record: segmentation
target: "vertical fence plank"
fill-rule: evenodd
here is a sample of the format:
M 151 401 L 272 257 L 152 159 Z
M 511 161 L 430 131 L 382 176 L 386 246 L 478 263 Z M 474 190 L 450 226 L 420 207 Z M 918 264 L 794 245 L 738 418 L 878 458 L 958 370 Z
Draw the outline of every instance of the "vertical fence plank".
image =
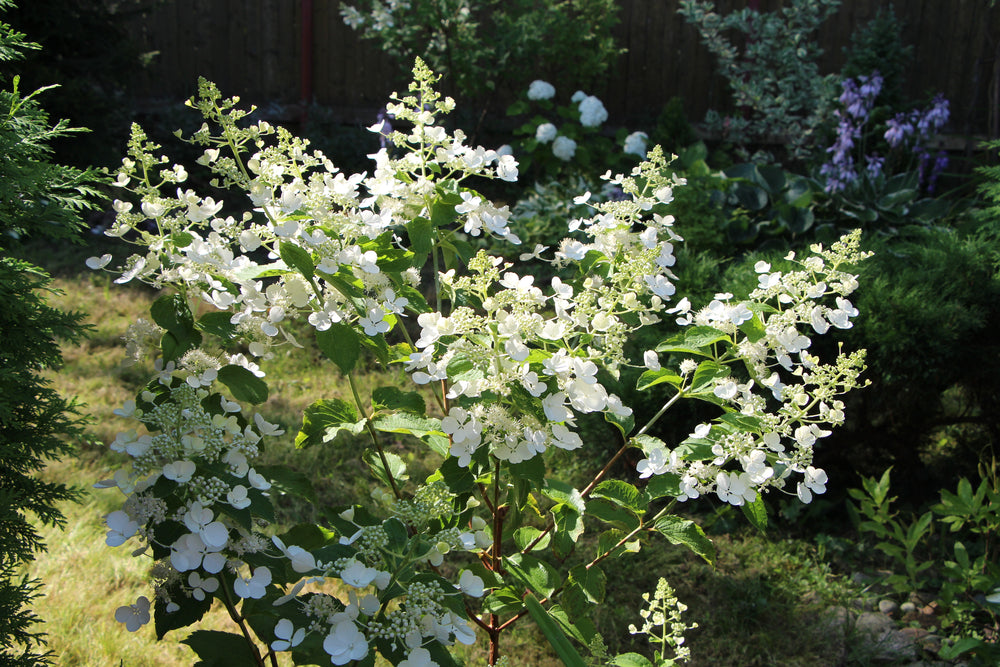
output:
M 136 78 L 137 89 L 146 97 L 182 99 L 191 93 L 197 75 L 216 79 L 228 94 L 241 94 L 254 101 L 299 99 L 300 20 L 298 0 L 164 0 L 134 25 L 146 48 L 161 51 L 148 72 Z M 654 117 L 672 96 L 684 97 L 689 118 L 701 119 L 708 108 L 726 109 L 730 99 L 725 82 L 716 74 L 717 64 L 694 28 L 678 14 L 679 0 L 618 0 L 621 23 L 614 29 L 621 45 L 629 50 L 593 91 L 602 95 L 615 121 L 624 124 Z M 952 100 L 955 119 L 978 133 L 986 131 L 988 112 L 986 88 L 993 78 L 994 45 L 1000 34 L 1000 12 L 979 0 L 909 0 L 895 3 L 896 15 L 905 23 L 904 40 L 914 46 L 914 58 L 904 92 L 914 98 L 928 91 L 942 91 Z M 363 115 L 383 104 L 388 93 L 406 84 L 397 67 L 371 42 L 362 40 L 342 22 L 339 12 L 340 0 L 314 0 L 314 99 L 338 110 L 346 117 Z M 890 0 L 844 0 L 839 10 L 814 37 L 823 50 L 822 72 L 839 72 L 852 34 L 890 4 Z M 724 14 L 748 6 L 748 0 L 715 0 L 717 11 Z M 791 0 L 759 0 L 761 11 L 778 10 Z

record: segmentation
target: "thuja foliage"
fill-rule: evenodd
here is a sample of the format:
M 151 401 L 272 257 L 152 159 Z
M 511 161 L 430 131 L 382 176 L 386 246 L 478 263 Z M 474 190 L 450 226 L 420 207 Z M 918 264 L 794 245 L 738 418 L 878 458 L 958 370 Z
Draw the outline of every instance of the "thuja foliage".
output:
M 56 504 L 75 496 L 65 485 L 43 482 L 35 476 L 47 460 L 56 459 L 68 452 L 67 440 L 80 430 L 78 407 L 53 391 L 41 373 L 59 366 L 61 359 L 59 341 L 77 339 L 84 331 L 81 314 L 58 311 L 45 302 L 51 290 L 49 276 L 38 268 L 13 256 L 18 240 L 27 234 L 57 239 L 71 237 L 81 224 L 78 212 L 93 205 L 95 174 L 51 163 L 50 141 L 71 131 L 62 122 L 52 126 L 36 99 L 37 92 L 22 97 L 15 77 L 11 89 L 0 89 L 0 242 L 0 410 L 0 656 L 5 664 L 23 665 L 49 664 L 43 636 L 34 626 L 38 619 L 29 606 L 39 592 L 40 582 L 24 575 L 22 567 L 44 548 L 34 522 L 58 526 L 64 519 Z M 0 61 L 18 59 L 26 48 L 35 48 L 8 25 L 0 21 Z M 7 0 L 0 0 L 0 10 L 11 6 Z
M 38 620 L 29 605 L 39 593 L 40 582 L 24 575 L 22 568 L 45 548 L 37 531 L 36 521 L 44 525 L 61 525 L 65 519 L 56 504 L 75 497 L 76 493 L 64 485 L 40 481 L 36 475 L 48 460 L 58 459 L 69 452 L 68 439 L 79 433 L 81 421 L 77 406 L 58 395 L 40 373 L 61 363 L 60 341 L 78 339 L 84 331 L 81 314 L 62 312 L 46 304 L 50 280 L 44 272 L 24 261 L 3 256 L 0 260 L 0 297 L 4 306 L 0 318 L 0 656 L 5 664 L 22 665 L 47 664 L 48 660 L 44 650 L 44 636 L 33 627 Z
M 762 12 L 747 8 L 724 15 L 717 14 L 712 0 L 682 0 L 678 12 L 696 26 L 705 45 L 718 60 L 718 72 L 726 79 L 732 95 L 733 111 L 724 115 L 712 110 L 706 118 L 707 126 L 735 144 L 744 160 L 752 147 L 766 147 L 759 157 L 768 158 L 767 144 L 787 142 L 788 156 L 799 161 L 808 157 L 829 112 L 829 105 L 834 98 L 835 75 L 820 75 L 818 59 L 822 52 L 818 46 L 814 34 L 821 24 L 838 9 L 841 0 L 793 0 L 776 12 Z
M 565 224 L 580 235 L 524 254 L 521 262 L 545 262 L 559 274 L 540 286 L 512 262 L 471 245 L 470 237 L 516 243 L 507 206 L 496 206 L 473 188 L 486 179 L 517 180 L 519 167 L 512 156 L 465 144 L 465 134 L 442 127 L 455 102 L 435 91 L 436 76 L 418 59 L 409 91 L 387 105 L 400 127 L 388 137 L 398 152 L 378 151 L 371 174 L 344 175 L 322 154 L 281 128 L 246 122 L 246 114 L 205 80 L 190 103 L 207 121 L 189 140 L 204 151 L 197 161 L 240 213 L 223 217 L 224 204 L 187 188 L 188 168 L 170 162 L 137 126 L 115 183 L 125 191 L 109 234 L 135 241 L 139 251 L 117 269 L 119 284 L 139 279 L 167 290 L 125 334 L 130 359 L 154 358 L 156 372 L 139 394 L 116 411 L 137 424 L 110 444 L 128 463 L 102 484 L 124 493 L 123 506 L 106 517 L 109 546 L 139 542 L 135 555 L 151 559 L 152 593 L 118 609 L 114 616 L 133 632 L 152 620 L 158 636 L 198 622 L 215 601 L 228 610 L 235 632 L 196 631 L 185 640 L 205 662 L 275 665 L 280 652 L 303 664 L 374 665 L 377 656 L 402 667 L 456 665 L 450 646 L 488 639 L 488 664 L 501 664 L 505 632 L 531 618 L 566 665 L 584 666 L 581 649 L 601 646 L 590 613 L 605 600 L 605 569 L 657 536 L 712 561 L 715 548 L 697 524 L 674 513 L 678 504 L 710 495 L 742 509 L 757 527 L 766 525 L 765 493 L 787 493 L 805 503 L 826 490 L 827 473 L 813 465 L 813 446 L 844 421 L 842 395 L 860 384 L 864 352 L 812 355 L 812 336 L 853 326 L 854 264 L 864 259 L 859 232 L 772 265 L 758 262 L 756 287 L 740 296 L 721 292 L 702 308 L 674 296 L 674 219 L 665 212 L 675 187 L 683 187 L 658 147 L 629 173 L 605 176 L 625 197 L 596 203 L 584 192 L 572 200 L 590 210 Z M 257 455 L 282 428 L 243 406 L 266 402 L 271 388 L 257 361 L 298 346 L 292 331 L 303 331 L 315 341 L 352 398 L 319 397 L 306 411 L 295 441 L 301 449 L 334 440 L 341 431 L 363 435 L 369 444 L 359 455 L 380 488 L 349 506 L 317 507 L 319 524 L 277 525 L 272 500 L 278 492 L 311 496 L 307 476 L 287 468 L 260 466 Z M 657 615 L 681 607 L 663 587 L 641 632 L 658 642 L 657 663 L 680 658 L 685 622 Z M 649 431 L 682 399 L 708 404 L 715 416 L 669 444 Z M 655 395 L 659 411 L 642 425 L 614 390 L 625 368 L 642 369 L 637 388 Z M 370 362 L 402 369 L 414 386 L 385 386 L 362 397 L 354 376 Z M 616 442 L 602 462 L 588 465 L 581 421 L 600 415 Z M 424 480 L 413 479 L 387 440 L 406 440 L 439 467 Z M 660 342 L 632 359 L 627 344 L 640 330 L 663 326 Z M 565 456 L 595 468 L 579 488 L 563 477 Z M 642 655 L 611 657 L 617 665 L 653 665 Z M 616 479 L 630 449 L 639 463 Z M 108 256 L 87 260 L 93 269 L 108 266 Z

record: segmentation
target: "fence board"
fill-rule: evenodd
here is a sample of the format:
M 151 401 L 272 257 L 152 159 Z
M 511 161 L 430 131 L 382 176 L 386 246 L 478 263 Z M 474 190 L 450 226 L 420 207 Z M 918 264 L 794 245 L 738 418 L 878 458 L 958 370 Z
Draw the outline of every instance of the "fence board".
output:
M 140 97 L 182 99 L 192 94 L 196 77 L 202 74 L 216 81 L 226 95 L 237 94 L 252 102 L 299 102 L 301 21 L 300 0 L 162 0 L 144 18 L 135 18 L 132 33 L 144 40 L 146 49 L 161 52 L 148 73 L 135 81 Z M 710 107 L 725 110 L 729 100 L 724 80 L 716 75 L 714 58 L 701 43 L 696 29 L 676 13 L 680 0 L 619 0 L 621 22 L 614 31 L 627 51 L 594 93 L 602 95 L 613 122 L 624 124 L 652 119 L 672 96 L 683 96 L 689 117 L 699 120 Z M 981 0 L 896 0 L 896 14 L 904 23 L 904 41 L 914 46 L 914 56 L 904 93 L 915 99 L 929 91 L 942 91 L 952 101 L 955 131 L 987 132 L 993 97 L 987 91 L 996 86 L 995 51 L 1000 32 L 1000 10 Z M 384 104 L 388 92 L 401 88 L 405 80 L 386 55 L 344 25 L 339 12 L 340 0 L 313 0 L 313 99 L 346 118 L 367 117 Z M 821 29 L 815 39 L 824 50 L 822 72 L 836 72 L 842 65 L 851 34 L 889 4 L 889 0 L 844 0 L 840 9 Z M 724 12 L 746 6 L 749 0 L 716 0 L 717 11 Z M 789 0 L 760 0 L 761 10 L 776 10 Z

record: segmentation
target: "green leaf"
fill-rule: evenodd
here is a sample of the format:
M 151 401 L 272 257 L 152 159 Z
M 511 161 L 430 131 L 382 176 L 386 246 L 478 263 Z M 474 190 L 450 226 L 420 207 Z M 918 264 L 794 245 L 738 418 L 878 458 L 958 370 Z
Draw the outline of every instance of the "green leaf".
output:
M 410 247 L 413 252 L 426 255 L 432 251 L 433 245 L 433 229 L 431 221 L 423 217 L 417 217 L 405 224 L 410 242 Z
M 598 634 L 594 623 L 585 615 L 588 610 L 571 610 L 557 603 L 548 609 L 549 617 L 554 619 L 568 636 L 584 645 L 589 645 L 593 638 Z
M 310 476 L 302 472 L 284 466 L 254 465 L 255 470 L 271 482 L 273 490 L 302 498 L 312 503 L 316 503 L 316 497 Z
M 576 542 L 585 529 L 583 518 L 581 513 L 577 511 L 575 507 L 565 504 L 560 504 L 552 508 L 555 529 L 553 537 L 553 552 L 562 557 L 568 556 L 575 548 Z
M 405 392 L 396 387 L 379 387 L 372 391 L 372 406 L 375 411 L 386 410 L 400 410 L 421 415 L 426 412 L 426 405 L 423 397 L 417 391 Z
M 584 565 L 580 565 L 571 569 L 569 575 L 569 581 L 579 586 L 580 590 L 584 592 L 588 601 L 597 604 L 603 604 L 606 590 L 606 577 L 603 571 L 597 566 L 592 566 L 588 568 Z
M 194 667 L 231 667 L 235 665 L 252 665 L 258 662 L 246 639 L 240 635 L 219 631 L 197 630 L 180 642 L 191 647 L 201 660 Z
M 964 637 L 949 645 L 942 646 L 938 653 L 939 657 L 946 660 L 955 660 L 964 653 L 978 648 L 984 644 L 982 640 L 970 637 Z
M 218 379 L 228 387 L 234 397 L 239 401 L 248 402 L 252 404 L 261 404 L 267 400 L 269 393 L 266 382 L 244 367 L 234 364 L 230 364 L 218 370 Z
M 610 664 L 616 667 L 655 667 L 655 665 L 642 655 L 635 653 L 618 654 L 611 660 Z
M 483 610 L 488 613 L 498 614 L 515 613 L 519 612 L 523 607 L 522 599 L 516 590 L 510 587 L 506 587 L 495 590 L 486 597 L 483 601 Z
M 766 505 L 762 495 L 758 493 L 757 497 L 753 503 L 744 503 L 740 508 L 751 524 L 761 532 L 766 532 L 768 522 Z
M 365 450 L 364 459 L 374 476 L 387 487 L 392 486 L 389 477 L 389 473 L 397 482 L 407 480 L 408 476 L 405 463 L 399 456 L 391 452 L 383 451 L 389 469 L 388 474 L 377 451 L 372 449 Z
M 618 505 L 641 515 L 645 510 L 639 490 L 629 483 L 619 480 L 606 480 L 597 485 L 591 492 L 591 496 L 598 498 L 604 498 Z
M 682 377 L 666 369 L 660 369 L 658 370 L 647 370 L 642 373 L 637 382 L 636 389 L 642 391 L 658 384 L 667 383 L 679 389 L 683 382 Z
M 427 435 L 440 432 L 440 420 L 436 418 L 423 417 L 412 413 L 404 412 L 397 412 L 375 418 L 372 423 L 375 429 L 382 432 L 410 434 L 420 438 Z
M 514 535 L 514 539 L 518 549 L 523 551 L 541 535 L 542 531 L 536 528 L 528 526 L 523 526 L 515 530 Z M 551 540 L 551 533 L 546 533 L 544 537 L 533 547 L 533 550 L 544 550 L 549 544 Z
M 711 360 L 707 360 L 700 363 L 695 371 L 690 389 L 688 394 L 693 394 L 705 392 L 711 393 L 714 387 L 715 380 L 725 378 L 731 374 L 728 366 L 723 365 Z
M 504 558 L 504 566 L 516 580 L 530 590 L 542 597 L 549 597 L 560 584 L 563 579 L 558 571 L 550 564 L 534 556 L 517 553 Z
M 660 343 L 656 348 L 656 352 L 674 352 L 699 355 L 709 357 L 714 356 L 706 348 L 715 343 L 730 340 L 730 335 L 713 327 L 703 326 L 687 327 L 683 332 Z
M 548 613 L 532 594 L 528 593 L 525 598 L 524 602 L 532 618 L 539 627 L 563 663 L 567 667 L 588 667 L 586 663 L 565 635 L 555 620 L 550 617 Z
M 154 626 L 157 639 L 162 639 L 169 631 L 186 627 L 198 622 L 210 610 L 213 600 L 212 596 L 206 596 L 205 600 L 199 601 L 184 594 L 178 585 L 168 587 L 172 600 L 176 601 L 180 608 L 173 612 L 167 613 L 165 604 L 162 599 L 157 597 L 154 602 Z
M 316 338 L 320 350 L 340 368 L 342 372 L 349 373 L 354 367 L 360 355 L 361 342 L 358 335 L 351 326 L 343 323 L 334 323 L 326 331 L 316 331 Z
M 708 539 L 700 526 L 694 522 L 674 515 L 667 515 L 657 520 L 654 525 L 655 529 L 662 534 L 673 544 L 685 545 L 711 565 L 715 555 L 714 544 Z
M 356 436 L 363 430 L 365 423 L 364 419 L 360 420 L 354 406 L 342 399 L 322 399 L 315 402 L 304 411 L 303 418 L 303 425 L 295 440 L 295 446 L 300 449 L 332 440 L 343 430 Z
M 299 246 L 287 241 L 282 241 L 279 247 L 279 255 L 286 265 L 294 268 L 308 280 L 311 280 L 315 274 L 315 266 L 309 252 Z
M 199 346 L 202 341 L 202 337 L 195 327 L 193 317 L 186 301 L 182 296 L 176 294 L 160 296 L 151 306 L 150 313 L 155 323 L 167 331 L 161 339 L 161 351 L 165 361 L 172 361 L 178 359 L 186 352 Z
M 640 525 L 640 520 L 636 513 L 603 499 L 593 499 L 587 502 L 587 515 L 618 528 L 629 531 L 633 530 Z
M 650 478 L 649 482 L 644 490 L 650 500 L 654 500 L 665 497 L 677 497 L 680 493 L 679 483 L 681 478 L 673 473 L 665 473 Z
M 230 322 L 232 315 L 228 312 L 220 311 L 207 313 L 200 318 L 197 324 L 198 328 L 205 332 L 216 336 L 225 340 L 230 340 L 236 335 L 237 327 Z
M 609 411 L 605 411 L 603 414 L 606 421 L 616 426 L 625 438 L 634 428 L 635 423 L 633 414 L 622 416 L 613 413 Z

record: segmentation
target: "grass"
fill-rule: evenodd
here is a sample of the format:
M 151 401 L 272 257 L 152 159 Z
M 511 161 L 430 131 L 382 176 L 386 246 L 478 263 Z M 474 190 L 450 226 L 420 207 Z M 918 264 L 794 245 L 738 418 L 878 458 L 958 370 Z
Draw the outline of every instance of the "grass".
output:
M 658 577 L 665 576 L 689 608 L 684 619 L 700 626 L 687 634 L 694 666 L 733 667 L 863 664 L 842 660 L 843 637 L 833 636 L 821 612 L 859 595 L 857 590 L 830 571 L 808 541 L 766 538 L 752 532 L 734 532 L 714 536 L 719 556 L 714 568 L 682 548 L 656 541 L 642 552 L 606 568 L 608 598 L 594 620 L 612 650 L 648 652 L 646 644 L 629 636 L 628 625 L 640 622 L 641 594 L 654 590 Z M 113 550 L 104 545 L 103 515 L 117 508 L 122 498 L 116 491 L 87 489 L 82 504 L 64 506 L 66 530 L 44 529 L 48 549 L 32 564 L 29 572 L 43 580 L 46 594 L 37 605 L 59 665 L 190 665 L 194 652 L 178 642 L 186 635 L 174 633 L 157 643 L 151 626 L 130 634 L 113 619 L 114 609 L 150 592 L 144 581 L 149 560 L 128 557 L 128 545 Z M 105 275 L 79 270 L 86 256 L 106 251 L 102 245 L 79 249 L 47 249 L 35 259 L 50 269 L 64 294 L 55 300 L 57 306 L 89 312 L 93 330 L 89 340 L 64 348 L 65 366 L 51 377 L 61 394 L 79 397 L 94 418 L 75 458 L 51 463 L 45 476 L 85 487 L 110 474 L 122 460 L 105 446 L 120 431 L 132 426 L 111 414 L 147 380 L 150 366 L 124 366 L 122 336 L 130 321 L 145 315 L 156 294 L 147 288 L 114 286 Z M 280 352 L 264 366 L 272 393 L 258 409 L 268 420 L 280 424 L 287 432 L 268 446 L 265 463 L 286 463 L 314 477 L 320 507 L 347 503 L 369 494 L 372 478 L 356 454 L 366 443 L 356 439 L 340 439 L 301 451 L 292 445 L 303 411 L 315 398 L 349 397 L 349 391 L 330 363 L 322 362 L 317 351 Z M 560 663 L 537 628 L 526 618 L 502 639 L 501 650 L 512 658 L 510 666 L 557 667 Z M 412 479 L 422 479 L 440 463 L 398 441 L 387 446 L 409 462 Z M 357 376 L 362 395 L 377 386 L 400 384 L 400 374 L 368 368 Z M 317 508 L 283 501 L 278 509 L 287 520 L 314 520 Z M 468 665 L 486 664 L 485 636 L 476 646 L 458 648 L 458 658 Z M 223 610 L 214 609 L 200 627 L 233 631 Z

